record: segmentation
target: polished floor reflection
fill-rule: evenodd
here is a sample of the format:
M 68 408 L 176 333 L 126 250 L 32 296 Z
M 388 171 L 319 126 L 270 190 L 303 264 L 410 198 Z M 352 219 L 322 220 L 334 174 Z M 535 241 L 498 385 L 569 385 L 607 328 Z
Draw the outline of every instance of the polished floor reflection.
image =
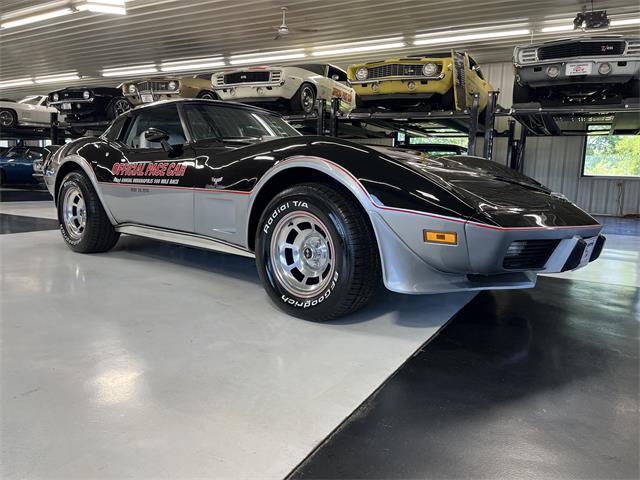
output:
M 329 324 L 308 323 L 285 315 L 272 306 L 258 281 L 253 260 L 184 248 L 135 238 L 123 238 L 113 252 L 96 255 L 73 254 L 63 243 L 57 230 L 0 235 L 1 329 L 0 387 L 1 475 L 3 479 L 46 478 L 282 478 L 290 471 L 437 330 L 475 295 L 466 293 L 428 297 L 410 297 L 381 292 L 374 305 L 354 316 Z

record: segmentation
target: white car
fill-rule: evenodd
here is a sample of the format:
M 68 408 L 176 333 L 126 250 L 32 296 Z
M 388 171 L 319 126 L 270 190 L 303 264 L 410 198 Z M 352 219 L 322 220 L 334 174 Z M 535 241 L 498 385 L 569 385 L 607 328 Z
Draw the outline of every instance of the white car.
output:
M 0 125 L 4 128 L 11 128 L 19 126 L 49 127 L 51 120 L 51 114 L 59 112 L 55 108 L 47 106 L 47 95 L 35 95 L 33 96 L 28 96 L 16 102 L 15 101 L 5 100 L 0 101 Z
M 212 87 L 221 100 L 231 100 L 251 104 L 285 104 L 291 112 L 298 112 L 309 113 L 313 111 L 318 98 L 325 99 L 328 106 L 332 98 L 340 98 L 340 110 L 347 112 L 355 108 L 355 92 L 347 83 L 347 73 L 339 68 L 329 64 L 302 64 L 280 67 L 268 67 L 268 66 L 225 69 L 212 75 Z

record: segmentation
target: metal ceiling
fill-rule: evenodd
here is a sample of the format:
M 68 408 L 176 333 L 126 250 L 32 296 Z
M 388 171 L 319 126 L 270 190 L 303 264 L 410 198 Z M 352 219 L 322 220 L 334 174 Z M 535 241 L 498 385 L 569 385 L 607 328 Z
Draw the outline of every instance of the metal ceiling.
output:
M 19 27 L 0 30 L 0 82 L 32 76 L 78 71 L 84 79 L 64 84 L 48 84 L 0 89 L 0 96 L 14 98 L 28 94 L 45 93 L 70 84 L 93 84 L 116 85 L 127 78 L 103 78 L 99 72 L 105 68 L 201 57 L 228 56 L 234 54 L 303 48 L 308 52 L 314 47 L 390 37 L 404 37 L 407 48 L 345 56 L 323 57 L 317 61 L 331 61 L 343 66 L 354 61 L 455 48 L 466 48 L 482 63 L 509 60 L 514 45 L 534 40 L 567 37 L 567 32 L 547 34 L 538 33 L 540 26 L 554 20 L 571 19 L 583 6 L 585 0 L 450 0 L 443 2 L 420 0 L 236 0 L 127 0 L 127 16 L 84 12 Z M 470 28 L 510 26 L 518 24 L 535 32 L 532 36 L 422 47 L 412 45 L 414 34 Z M 595 8 L 606 8 L 611 16 L 619 18 L 640 16 L 640 6 L 636 0 L 595 1 Z M 274 29 L 281 21 L 280 6 L 289 6 L 287 21 L 290 27 L 317 28 L 315 33 L 295 33 L 274 41 Z M 2 15 L 24 8 L 49 3 L 30 0 L 2 0 Z M 638 34 L 639 24 L 610 30 L 611 34 Z

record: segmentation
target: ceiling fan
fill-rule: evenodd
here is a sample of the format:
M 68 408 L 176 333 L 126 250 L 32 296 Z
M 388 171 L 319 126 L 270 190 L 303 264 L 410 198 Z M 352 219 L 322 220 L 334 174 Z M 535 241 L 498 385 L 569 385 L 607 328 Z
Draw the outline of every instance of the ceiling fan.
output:
M 288 11 L 288 7 L 285 6 L 281 7 L 282 15 L 282 24 L 278 27 L 273 27 L 277 32 L 273 40 L 277 40 L 282 37 L 287 36 L 291 32 L 304 32 L 309 33 L 318 32 L 318 29 L 300 28 L 289 28 L 286 22 L 286 12 Z

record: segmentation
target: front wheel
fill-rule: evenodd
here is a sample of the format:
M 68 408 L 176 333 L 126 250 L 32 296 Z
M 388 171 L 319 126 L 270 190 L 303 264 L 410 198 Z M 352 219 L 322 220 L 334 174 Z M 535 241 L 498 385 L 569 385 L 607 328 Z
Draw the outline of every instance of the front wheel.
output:
M 117 97 L 112 100 L 107 109 L 108 119 L 112 120 L 131 109 L 131 103 L 124 97 Z
M 290 108 L 292 112 L 302 112 L 306 114 L 313 112 L 316 101 L 316 91 L 312 84 L 308 83 L 303 83 L 291 99 L 290 104 Z
M 279 194 L 266 208 L 259 223 L 256 241 L 256 261 L 259 274 L 266 291 L 279 308 L 292 315 L 308 320 L 325 321 L 350 313 L 364 306 L 372 297 L 380 284 L 381 270 L 376 240 L 372 229 L 366 217 L 353 199 L 341 191 L 328 185 L 311 183 L 296 185 Z
M 117 243 L 119 236 L 107 216 L 94 188 L 88 178 L 80 172 L 71 172 L 62 181 L 57 198 L 60 229 L 64 240 L 72 250 L 82 253 L 96 253 L 110 250 Z
M 14 111 L 7 109 L 2 109 L 0 112 L 0 126 L 7 128 L 11 128 L 16 126 L 18 122 L 16 113 Z
M 204 99 L 215 100 L 217 99 L 217 95 L 213 92 L 209 91 L 201 91 L 197 96 L 197 98 Z

